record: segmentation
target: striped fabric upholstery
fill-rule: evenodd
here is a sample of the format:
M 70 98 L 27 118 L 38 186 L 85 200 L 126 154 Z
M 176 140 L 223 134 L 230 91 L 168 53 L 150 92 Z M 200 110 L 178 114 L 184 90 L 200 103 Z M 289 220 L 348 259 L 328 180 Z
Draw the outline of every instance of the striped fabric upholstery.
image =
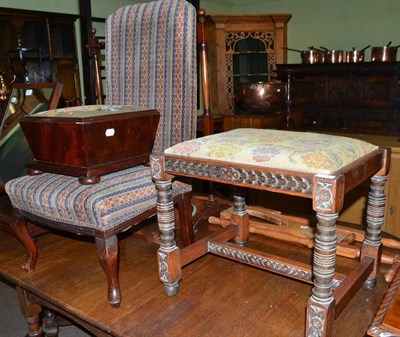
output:
M 107 104 L 118 105 L 132 105 L 155 108 L 160 112 L 161 118 L 153 151 L 157 153 L 175 144 L 195 137 L 195 130 L 197 109 L 196 44 L 195 28 L 196 22 L 196 12 L 194 6 L 183 0 L 162 0 L 144 4 L 130 5 L 119 9 L 106 20 L 106 90 Z M 105 230 L 118 225 L 151 208 L 156 206 L 156 192 L 154 184 L 151 179 L 149 167 L 141 166 L 101 176 L 101 182 L 93 185 L 80 185 L 77 178 L 47 173 L 36 176 L 27 176 L 10 181 L 6 185 L 6 190 L 14 207 L 44 218 L 76 226 L 94 228 Z M 192 186 L 181 183 L 173 183 L 173 195 L 190 191 Z
M 128 6 L 119 9 L 106 20 L 106 76 L 107 80 L 106 93 L 107 104 L 114 104 L 135 105 L 158 109 L 162 115 L 154 146 L 153 152 L 160 153 L 165 149 L 173 145 L 195 137 L 195 129 L 197 110 L 196 47 L 195 40 L 196 11 L 192 5 L 183 0 L 162 0 L 153 2 Z
M 6 189 L 12 201 L 13 206 L 19 209 L 43 218 L 81 227 L 99 229 L 103 231 L 118 225 L 156 206 L 156 190 L 147 167 L 139 166 L 102 176 L 100 183 L 89 185 L 81 185 L 76 177 L 45 173 L 35 176 L 26 176 L 12 180 L 6 184 Z M 174 196 L 192 190 L 189 185 L 174 181 L 173 192 Z

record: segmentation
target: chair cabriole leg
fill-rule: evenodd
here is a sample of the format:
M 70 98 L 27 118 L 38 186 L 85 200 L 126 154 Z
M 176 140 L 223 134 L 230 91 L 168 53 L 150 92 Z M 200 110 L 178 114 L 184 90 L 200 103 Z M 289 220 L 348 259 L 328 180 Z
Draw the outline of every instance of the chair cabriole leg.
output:
M 98 258 L 101 265 L 106 275 L 107 280 L 108 284 L 108 301 L 112 306 L 117 307 L 120 305 L 121 298 L 119 281 L 118 266 L 118 239 L 116 235 L 106 238 L 104 237 L 96 236 L 96 243 Z
M 29 233 L 27 227 L 27 220 L 22 216 L 18 215 L 15 220 L 11 223 L 11 227 L 15 234 L 18 239 L 25 249 L 26 253 L 26 259 L 22 266 L 25 271 L 30 272 L 34 270 L 37 262 L 38 252 L 36 244 L 34 240 Z

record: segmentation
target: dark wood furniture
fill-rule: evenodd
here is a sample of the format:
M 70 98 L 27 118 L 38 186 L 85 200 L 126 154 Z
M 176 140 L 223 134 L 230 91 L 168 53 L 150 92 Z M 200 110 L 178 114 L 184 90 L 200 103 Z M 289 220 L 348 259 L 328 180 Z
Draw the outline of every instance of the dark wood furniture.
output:
M 81 105 L 81 95 L 76 36 L 75 23 L 79 16 L 75 15 L 6 8 L 0 8 L 0 34 L 2 42 L 2 48 L 0 52 L 0 68 L 16 75 L 16 82 L 58 82 L 64 85 L 59 106 Z
M 90 184 L 99 182 L 102 175 L 134 166 L 148 163 L 150 154 L 152 150 L 160 117 L 160 113 L 156 110 L 127 106 L 115 106 L 95 105 L 89 106 L 67 108 L 48 111 L 44 114 L 25 116 L 20 123 L 34 156 L 34 160 L 27 164 L 29 174 L 39 174 L 43 172 L 52 172 L 66 175 L 79 176 L 79 181 L 83 184 Z
M 299 109 L 303 111 L 303 125 L 306 130 L 329 131 L 341 131 L 355 133 L 375 133 L 379 134 L 400 133 L 400 62 L 367 62 L 363 63 L 311 64 L 279 64 L 276 69 L 280 77 L 285 80 L 289 73 L 292 78 L 291 92 L 292 106 L 293 111 Z

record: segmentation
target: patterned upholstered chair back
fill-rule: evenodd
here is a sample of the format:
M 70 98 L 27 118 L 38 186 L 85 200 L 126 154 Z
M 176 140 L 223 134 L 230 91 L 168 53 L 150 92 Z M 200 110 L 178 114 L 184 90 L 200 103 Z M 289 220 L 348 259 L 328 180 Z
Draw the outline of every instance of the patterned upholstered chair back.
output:
M 161 0 L 153 2 L 133 5 L 121 8 L 107 18 L 106 25 L 106 104 L 138 105 L 158 109 L 161 114 L 161 118 L 153 149 L 153 153 L 158 153 L 175 144 L 195 137 L 197 105 L 196 48 L 192 41 L 196 38 L 193 34 L 196 23 L 196 12 L 194 7 L 184 0 Z

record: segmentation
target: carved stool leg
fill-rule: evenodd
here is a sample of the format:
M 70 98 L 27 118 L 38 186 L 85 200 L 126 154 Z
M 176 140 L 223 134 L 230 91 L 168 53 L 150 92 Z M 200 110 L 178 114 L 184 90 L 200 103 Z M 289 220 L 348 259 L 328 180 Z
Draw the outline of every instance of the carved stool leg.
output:
M 376 176 L 371 177 L 371 184 L 368 196 L 367 215 L 367 223 L 365 239 L 362 246 L 361 253 L 361 259 L 364 257 L 370 257 L 374 258 L 374 267 L 373 271 L 364 284 L 364 288 L 368 289 L 372 289 L 375 287 L 377 274 L 379 273 L 382 250 L 381 237 L 381 228 L 384 222 L 385 202 L 386 201 L 385 188 L 387 177 L 385 176 Z
M 28 325 L 29 332 L 28 335 L 30 337 L 44 337 L 40 322 L 41 305 L 33 303 L 28 300 L 26 291 L 22 288 L 17 286 L 16 288 L 19 304 L 22 314 L 23 314 Z
M 315 175 L 313 185 L 313 207 L 316 212 L 318 221 L 314 242 L 313 263 L 314 286 L 312 290 L 312 294 L 307 304 L 306 327 L 306 337 L 331 337 L 335 315 L 335 300 L 333 296 L 333 280 L 336 264 L 336 248 L 337 244 L 336 227 L 336 223 L 339 213 L 343 206 L 344 192 L 344 177 L 340 175 L 335 176 Z
M 332 287 L 336 261 L 336 235 L 335 224 L 339 214 L 325 214 L 317 213 L 318 224 L 317 225 L 317 232 L 315 238 L 313 264 L 314 286 L 312 290 L 312 294 L 308 302 L 307 307 L 306 336 L 310 336 L 327 337 L 332 336 L 332 331 L 335 314 L 335 304 Z
M 30 235 L 27 228 L 27 221 L 23 216 L 18 215 L 13 223 L 12 221 L 11 227 L 15 234 L 18 239 L 25 249 L 26 253 L 26 259 L 22 266 L 25 271 L 29 272 L 34 270 L 37 260 L 38 253 L 36 244 L 34 240 Z
M 158 225 L 160 233 L 160 247 L 158 251 L 159 276 L 164 285 L 164 291 L 169 296 L 175 296 L 179 290 L 179 281 L 182 275 L 180 256 L 180 251 L 176 244 L 174 231 L 175 231 L 174 208 L 172 196 L 172 183 L 170 179 L 166 181 L 154 181 L 157 189 L 157 211 Z
M 107 238 L 101 237 L 96 236 L 96 242 L 98 258 L 103 269 L 106 275 L 107 280 L 108 284 L 108 300 L 111 305 L 117 308 L 120 304 L 121 299 L 118 270 L 118 239 L 116 235 Z
M 235 195 L 234 197 L 233 212 L 231 216 L 231 223 L 234 223 L 238 225 L 238 233 L 234 240 L 238 245 L 244 246 L 248 240 L 249 236 L 249 215 L 246 210 L 245 199 L 244 197 Z

